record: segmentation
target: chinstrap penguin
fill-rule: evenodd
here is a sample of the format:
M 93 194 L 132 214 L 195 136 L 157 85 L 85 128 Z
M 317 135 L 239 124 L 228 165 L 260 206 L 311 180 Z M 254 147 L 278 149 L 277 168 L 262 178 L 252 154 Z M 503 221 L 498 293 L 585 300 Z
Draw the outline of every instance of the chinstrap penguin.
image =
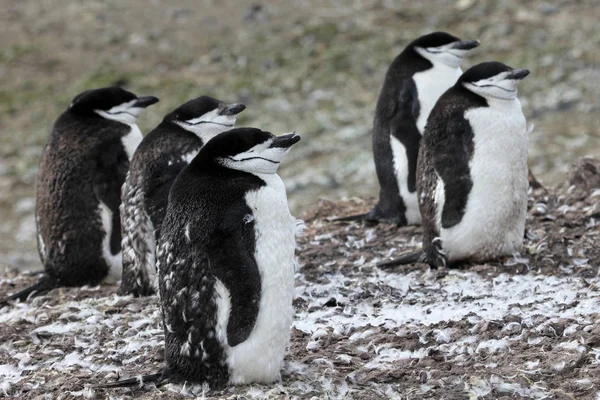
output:
M 164 326 L 166 366 L 161 373 L 111 383 L 100 387 L 134 386 L 140 382 L 206 384 L 215 390 L 228 384 L 263 383 L 279 380 L 293 317 L 294 267 L 295 236 L 298 231 L 298 221 L 290 214 L 284 185 L 276 171 L 292 145 L 300 140 L 300 136 L 293 134 L 278 136 L 253 128 L 238 128 L 221 134 L 207 143 L 193 160 L 177 177 L 172 187 L 157 249 L 160 295 Z
M 519 83 L 530 73 L 525 69 L 513 69 L 499 62 L 487 62 L 476 65 L 465 72 L 454 86 L 441 96 L 429 117 L 419 156 L 417 176 L 419 200 L 424 230 L 423 251 L 402 255 L 397 259 L 379 264 L 386 266 L 418 261 L 426 262 L 433 267 L 443 267 L 448 262 L 468 261 L 481 262 L 518 252 L 523 244 L 527 204 L 528 176 L 527 160 L 528 150 L 528 136 L 525 119 L 517 95 Z
M 394 60 L 388 70 L 377 102 L 373 126 L 373 155 L 380 187 L 378 204 L 368 213 L 339 218 L 335 221 L 365 220 L 372 222 L 385 222 L 394 223 L 401 226 L 421 223 L 416 191 L 416 168 L 419 145 L 427 119 L 438 98 L 457 81 L 462 72 L 460 66 L 471 50 L 480 45 L 478 40 L 462 40 L 445 32 L 435 32 L 423 36 L 410 43 Z
M 122 191 L 121 217 L 123 266 L 122 282 L 118 294 L 149 295 L 158 292 L 158 283 L 155 262 L 155 245 L 167 207 L 169 191 L 174 180 L 181 171 L 194 157 L 202 146 L 215 136 L 235 126 L 237 115 L 245 109 L 244 104 L 228 104 L 207 96 L 201 96 L 185 103 L 166 115 L 161 123 L 143 139 L 133 157 Z
M 119 209 L 121 189 L 134 151 L 143 138 L 135 121 L 142 110 L 158 101 L 156 97 L 150 96 L 140 97 L 119 87 L 109 87 L 98 89 L 88 90 L 77 95 L 67 109 L 55 122 L 49 140 L 44 148 L 39 166 L 36 199 L 36 221 L 39 256 L 44 267 L 44 273 L 38 283 L 20 292 L 10 296 L 6 300 L 24 299 L 33 295 L 38 295 L 60 286 L 81 286 L 87 284 L 97 284 L 107 277 L 116 282 L 121 277 L 121 239 Z

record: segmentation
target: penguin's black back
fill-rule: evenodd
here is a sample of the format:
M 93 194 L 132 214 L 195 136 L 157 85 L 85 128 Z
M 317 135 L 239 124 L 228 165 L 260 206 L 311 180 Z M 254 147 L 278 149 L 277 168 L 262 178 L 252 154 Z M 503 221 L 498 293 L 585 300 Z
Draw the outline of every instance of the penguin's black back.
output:
M 75 286 L 87 283 L 97 283 L 106 276 L 109 267 L 103 259 L 101 243 L 104 237 L 99 212 L 99 197 L 112 209 L 117 211 L 120 201 L 120 190 L 129 164 L 121 139 L 131 128 L 127 125 L 95 116 L 80 116 L 67 111 L 58 118 L 42 154 L 38 174 L 36 213 L 38 224 L 38 232 L 44 244 L 44 255 L 40 254 L 46 273 L 61 285 Z M 113 229 L 110 241 L 111 252 L 116 255 L 120 250 L 120 230 L 118 225 Z M 118 211 L 113 221 L 118 223 Z
M 138 147 L 132 159 L 130 171 L 130 175 L 136 179 L 144 195 L 144 204 L 155 230 L 159 230 L 166 211 L 169 191 L 176 177 L 188 163 L 182 157 L 189 153 L 200 150 L 204 142 L 196 135 L 184 129 L 172 122 L 165 120 L 145 137 Z

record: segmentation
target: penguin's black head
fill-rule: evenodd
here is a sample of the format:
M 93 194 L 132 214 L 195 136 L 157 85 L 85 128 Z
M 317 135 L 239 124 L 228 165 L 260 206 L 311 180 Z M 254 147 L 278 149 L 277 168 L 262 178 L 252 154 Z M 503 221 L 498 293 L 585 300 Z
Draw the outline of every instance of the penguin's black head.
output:
M 493 98 L 506 100 L 510 100 L 516 98 L 519 84 L 530 72 L 526 69 L 514 69 L 500 62 L 485 62 L 476 65 L 468 69 L 459 79 L 456 85 L 461 85 L 473 92 L 486 98 Z
M 235 126 L 237 115 L 245 109 L 245 105 L 237 103 L 229 104 L 207 96 L 201 96 L 185 103 L 177 108 L 166 116 L 165 120 L 175 123 L 185 129 L 199 136 L 205 143 L 220 133 L 233 128 Z
M 433 65 L 442 64 L 452 67 L 459 67 L 463 60 L 471 50 L 479 46 L 479 40 L 462 40 L 450 34 L 443 32 L 435 32 L 422 36 L 411 43 L 408 48 L 412 49 L 420 56 L 430 61 Z
M 83 116 L 100 116 L 104 118 L 130 124 L 135 123 L 138 115 L 145 108 L 159 101 L 155 96 L 147 96 L 139 97 L 134 94 L 119 87 L 114 86 L 105 88 L 87 90 L 77 95 L 73 100 L 68 109 L 68 112 Z
M 211 163 L 216 163 L 227 168 L 253 173 L 268 174 L 274 174 L 292 146 L 300 140 L 300 136 L 294 133 L 276 136 L 271 133 L 254 128 L 236 128 L 220 134 L 205 145 L 194 160 L 194 164 Z

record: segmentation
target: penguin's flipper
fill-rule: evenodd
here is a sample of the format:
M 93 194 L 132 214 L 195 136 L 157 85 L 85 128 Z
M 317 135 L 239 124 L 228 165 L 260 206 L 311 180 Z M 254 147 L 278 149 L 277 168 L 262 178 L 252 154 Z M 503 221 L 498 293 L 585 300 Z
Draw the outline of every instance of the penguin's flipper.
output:
M 377 267 L 383 269 L 390 268 L 395 266 L 413 263 L 421 261 L 423 256 L 423 251 L 416 251 L 414 252 L 410 252 L 402 254 L 398 257 L 394 259 L 381 262 L 376 264 Z
M 214 239 L 220 246 L 214 246 L 212 251 L 207 255 L 214 274 L 229 291 L 231 304 L 229 319 L 227 325 L 227 337 L 229 346 L 233 347 L 245 341 L 251 333 L 258 316 L 261 292 L 261 276 L 254 256 L 254 252 L 256 240 L 254 219 L 248 207 L 240 207 L 239 209 L 228 213 L 229 217 L 224 220 L 220 234 L 216 235 Z
M 416 172 L 417 160 L 422 136 L 417 127 L 416 123 L 421 112 L 420 103 L 418 96 L 416 85 L 413 79 L 405 79 L 400 90 L 400 94 L 398 115 L 391 124 L 391 134 L 398 139 L 406 149 L 406 153 L 408 166 L 407 187 L 410 193 L 416 192 Z
M 462 115 L 456 115 L 442 126 L 434 126 L 429 130 L 438 134 L 424 135 L 424 146 L 429 149 L 427 156 L 430 160 L 431 174 L 437 174 L 443 183 L 444 193 L 444 203 L 441 215 L 441 225 L 444 229 L 448 229 L 456 225 L 461 221 L 465 211 L 469 194 L 473 185 L 469 164 L 474 152 L 474 145 L 473 132 L 469 123 Z
M 377 106 L 373 130 L 373 152 L 376 170 L 380 188 L 378 203 L 370 213 L 368 220 L 391 223 L 401 226 L 407 225 L 406 213 L 407 206 L 403 197 L 416 191 L 416 166 L 421 136 L 416 124 L 420 110 L 420 105 L 414 81 L 408 78 L 403 78 L 391 85 L 384 85 Z M 397 169 L 397 161 L 394 161 L 394 143 L 399 144 L 403 147 L 406 153 L 407 161 L 406 168 Z M 406 177 L 406 182 L 401 182 L 397 179 L 399 174 Z M 402 186 L 406 188 L 409 193 L 400 193 Z
M 152 182 L 152 186 L 146 189 L 144 204 L 151 218 L 152 222 L 156 224 L 155 228 L 159 229 L 162 224 L 162 220 L 166 214 L 170 189 L 178 175 L 185 165 L 180 163 L 164 168 L 162 176 L 152 176 L 152 178 L 147 180 Z
M 93 191 L 97 199 L 111 211 L 112 215 L 112 228 L 110 240 L 110 249 L 112 254 L 118 254 L 121 249 L 121 239 L 120 216 L 119 207 L 121 203 L 121 189 L 124 183 L 129 166 L 129 161 L 127 155 L 120 141 L 110 142 L 99 149 L 96 170 L 93 183 Z
M 144 375 L 140 375 L 133 378 L 116 381 L 94 386 L 94 388 L 104 389 L 108 388 L 131 387 L 136 386 L 140 388 L 144 386 L 144 384 L 153 383 L 157 386 L 165 385 L 168 381 L 168 377 L 162 371 L 154 374 Z
M 46 293 L 54 288 L 58 287 L 57 281 L 53 278 L 47 275 L 42 275 L 42 276 L 37 283 L 15 294 L 9 296 L 4 299 L 0 300 L 0 305 L 4 305 L 11 301 L 20 300 L 18 301 L 23 301 L 29 298 L 38 296 Z

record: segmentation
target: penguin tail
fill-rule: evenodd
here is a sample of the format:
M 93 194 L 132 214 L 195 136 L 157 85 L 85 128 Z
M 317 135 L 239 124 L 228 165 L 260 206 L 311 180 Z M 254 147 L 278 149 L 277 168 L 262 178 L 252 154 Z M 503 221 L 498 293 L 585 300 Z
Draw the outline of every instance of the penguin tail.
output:
M 548 191 L 544 186 L 534 175 L 531 170 L 532 169 L 528 169 L 528 181 L 530 186 L 534 189 L 542 189 L 546 191 L 547 192 Z
M 356 221 L 373 220 L 372 217 L 370 219 L 370 212 L 366 213 L 365 213 L 348 216 L 336 218 L 329 220 L 332 222 L 347 222 Z
M 44 274 L 37 283 L 17 293 L 0 300 L 0 305 L 4 305 L 11 301 L 19 300 L 20 301 L 24 301 L 30 298 L 38 296 L 46 293 L 54 288 L 58 287 L 58 283 L 56 279 Z
M 370 212 L 341 217 L 328 220 L 331 222 L 345 222 L 360 221 L 364 221 L 368 224 L 372 224 L 385 223 L 395 224 L 399 227 L 407 225 L 406 219 L 401 215 L 393 216 L 387 216 L 380 211 L 376 206 Z
M 142 388 L 145 384 L 154 383 L 157 387 L 165 384 L 169 382 L 169 377 L 164 370 L 154 374 L 144 375 L 140 375 L 132 378 L 116 381 L 94 386 L 94 388 L 103 389 L 111 388 L 132 387 Z
M 383 269 L 394 267 L 394 266 L 408 264 L 418 262 L 422 260 L 424 254 L 423 251 L 413 251 L 415 252 L 410 252 L 402 254 L 398 257 L 392 260 L 389 260 L 378 263 L 376 266 Z
M 364 213 L 341 217 L 328 220 L 331 222 L 344 222 L 361 221 L 365 221 L 369 223 L 378 223 L 382 220 L 379 216 L 380 212 L 379 214 L 376 207 L 368 212 Z
M 45 273 L 46 272 L 42 269 L 43 270 L 29 271 L 22 272 L 22 275 L 27 276 L 36 276 L 41 275 Z

